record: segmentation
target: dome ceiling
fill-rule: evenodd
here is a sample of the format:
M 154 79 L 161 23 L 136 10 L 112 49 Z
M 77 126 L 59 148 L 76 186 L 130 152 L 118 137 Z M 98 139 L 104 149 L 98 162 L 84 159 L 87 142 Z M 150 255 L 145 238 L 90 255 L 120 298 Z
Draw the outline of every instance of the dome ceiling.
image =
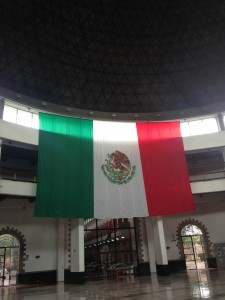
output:
M 143 1 L 123 0 L 82 0 L 78 1 L 42 0 L 8 0 L 0 2 L 0 86 L 24 95 L 56 104 L 83 109 L 107 112 L 136 113 L 182 110 L 224 101 L 225 90 L 225 1 L 193 0 L 186 1 L 174 0 L 149 0 Z

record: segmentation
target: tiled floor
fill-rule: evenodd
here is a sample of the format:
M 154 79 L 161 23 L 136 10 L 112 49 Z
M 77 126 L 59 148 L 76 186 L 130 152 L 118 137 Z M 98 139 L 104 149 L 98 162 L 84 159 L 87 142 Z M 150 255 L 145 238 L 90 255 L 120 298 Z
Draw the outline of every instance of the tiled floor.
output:
M 171 275 L 168 277 L 158 277 L 155 275 L 148 277 L 135 277 L 130 281 L 126 278 L 117 281 L 113 280 L 106 280 L 87 282 L 83 285 L 77 285 L 69 284 L 65 285 L 62 283 L 53 286 L 27 287 L 0 287 L 0 300 L 67 300 L 74 299 L 78 300 L 95 299 L 101 300 L 116 299 L 135 299 L 168 300 L 207 299 L 225 299 L 225 271 L 219 271 L 213 270 L 209 271 L 205 270 L 198 271 L 190 270 L 186 273 L 179 273 Z

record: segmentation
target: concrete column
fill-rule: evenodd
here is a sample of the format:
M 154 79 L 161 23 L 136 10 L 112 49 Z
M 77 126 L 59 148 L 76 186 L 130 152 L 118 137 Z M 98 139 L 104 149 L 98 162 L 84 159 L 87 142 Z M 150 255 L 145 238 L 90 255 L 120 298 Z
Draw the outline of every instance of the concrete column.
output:
M 1 161 L 1 157 L 2 147 L 2 139 L 0 137 L 0 159 Z
M 65 251 L 64 247 L 65 241 L 65 223 L 64 219 L 58 219 L 58 236 L 57 245 L 58 249 L 57 254 L 57 282 L 65 281 L 64 280 L 64 271 L 65 267 L 64 263 Z
M 225 149 L 222 150 L 223 157 L 224 163 L 225 161 Z
M 5 101 L 4 98 L 1 98 L 0 101 L 0 119 L 3 119 L 3 114 Z
M 150 268 L 150 273 L 156 273 L 156 264 L 155 247 L 154 240 L 153 227 L 151 217 L 147 217 L 145 218 L 146 232 L 147 238 L 148 252 Z
M 219 113 L 218 116 L 218 120 L 221 131 L 224 131 L 225 129 L 223 118 L 223 117 L 222 113 Z
M 85 269 L 84 256 L 84 223 L 83 219 L 72 219 L 71 222 L 71 257 L 70 282 L 73 283 L 84 283 L 84 273 Z
M 156 216 L 158 217 L 152 217 L 153 233 L 154 235 L 156 259 L 157 267 L 156 265 L 157 270 L 157 274 L 160 275 L 166 276 L 169 275 L 169 270 L 167 254 L 163 225 L 163 221 L 161 216 Z

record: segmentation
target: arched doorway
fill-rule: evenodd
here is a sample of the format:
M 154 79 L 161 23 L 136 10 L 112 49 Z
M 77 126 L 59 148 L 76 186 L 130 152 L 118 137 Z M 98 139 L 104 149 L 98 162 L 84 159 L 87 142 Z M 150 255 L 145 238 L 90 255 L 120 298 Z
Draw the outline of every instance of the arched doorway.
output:
M 16 280 L 19 269 L 20 246 L 19 240 L 15 237 L 9 234 L 3 234 L 1 235 L 0 236 L 0 286 L 14 285 L 16 284 Z
M 198 226 L 191 224 L 186 224 L 181 230 L 181 236 L 185 260 L 187 269 L 205 269 L 206 267 L 206 259 L 204 243 L 203 235 L 202 231 Z

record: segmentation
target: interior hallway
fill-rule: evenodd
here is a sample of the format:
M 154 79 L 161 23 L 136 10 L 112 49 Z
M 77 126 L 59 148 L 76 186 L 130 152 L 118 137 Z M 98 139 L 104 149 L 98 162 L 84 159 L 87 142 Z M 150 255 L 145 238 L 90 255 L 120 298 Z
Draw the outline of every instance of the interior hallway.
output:
M 100 299 L 104 300 L 111 299 L 132 299 L 173 300 L 183 299 L 181 300 L 196 299 L 225 299 L 225 271 L 210 270 L 190 270 L 185 273 L 181 273 L 173 274 L 168 277 L 157 277 L 155 274 L 150 277 L 134 277 L 130 282 L 127 278 L 116 281 L 114 280 L 109 280 L 93 281 L 87 282 L 83 285 L 79 285 L 69 284 L 65 285 L 61 283 L 57 285 L 49 286 L 40 286 L 32 287 L 28 286 L 8 287 L 0 287 L 0 300 L 57 300 L 55 299 L 66 300 L 74 299 L 78 300 L 93 299 Z

